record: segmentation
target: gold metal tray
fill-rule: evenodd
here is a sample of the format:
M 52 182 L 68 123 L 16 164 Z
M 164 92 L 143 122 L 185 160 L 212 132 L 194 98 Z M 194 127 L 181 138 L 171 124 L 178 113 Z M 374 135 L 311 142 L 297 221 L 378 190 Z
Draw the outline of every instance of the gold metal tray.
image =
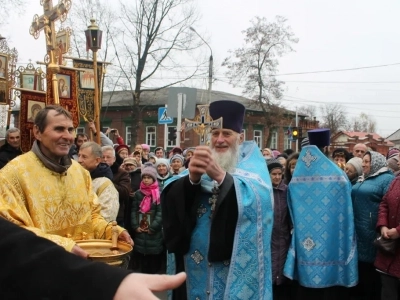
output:
M 133 248 L 131 245 L 124 242 L 118 241 L 117 246 L 118 247 L 117 254 L 111 250 L 112 246 L 112 240 L 91 239 L 93 240 L 82 240 L 76 241 L 76 244 L 89 254 L 88 259 L 95 261 L 103 262 L 112 265 L 122 267 L 126 267 L 129 262 L 130 255 L 129 255 Z

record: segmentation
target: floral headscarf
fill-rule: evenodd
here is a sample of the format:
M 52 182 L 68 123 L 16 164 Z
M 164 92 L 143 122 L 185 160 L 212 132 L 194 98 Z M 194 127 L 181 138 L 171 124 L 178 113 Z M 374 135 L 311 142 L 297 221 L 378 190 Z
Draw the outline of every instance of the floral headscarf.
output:
M 373 175 L 379 171 L 381 169 L 385 167 L 387 167 L 387 162 L 385 156 L 375 151 L 367 151 L 364 156 L 369 154 L 371 158 L 371 164 L 370 171 L 368 174 L 364 174 L 364 179 L 369 177 Z

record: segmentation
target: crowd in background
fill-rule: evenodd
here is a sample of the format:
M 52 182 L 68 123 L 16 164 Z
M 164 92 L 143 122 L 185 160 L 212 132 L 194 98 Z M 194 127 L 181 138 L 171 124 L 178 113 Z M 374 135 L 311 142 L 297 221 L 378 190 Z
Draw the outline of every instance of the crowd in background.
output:
M 175 147 L 167 153 L 161 146 L 151 150 L 147 144 L 137 144 L 132 152 L 116 131 L 116 144 L 108 138 L 107 134 L 100 133 L 102 137 L 102 145 L 91 142 L 86 134 L 78 134 L 70 150 L 70 157 L 76 160 L 89 171 L 92 179 L 94 192 L 98 195 L 102 208 L 101 213 L 106 220 L 116 219 L 119 225 L 128 230 L 135 244 L 130 266 L 135 271 L 152 274 L 165 272 L 165 261 L 166 253 L 163 241 L 160 201 L 160 195 L 167 180 L 186 169 L 195 150 L 195 147 L 184 149 Z M 400 171 L 399 149 L 393 148 L 385 156 L 369 148 L 363 144 L 357 144 L 351 153 L 342 148 L 335 149 L 329 154 L 329 147 L 324 149 L 324 153 L 342 170 L 351 184 L 351 195 L 358 254 L 358 284 L 348 290 L 349 299 L 398 299 L 398 292 L 400 273 L 400 246 L 393 254 L 377 251 L 373 243 L 378 234 L 385 239 L 398 239 L 400 235 L 400 184 L 398 175 Z M 299 152 L 288 149 L 281 153 L 273 149 L 265 148 L 260 150 L 266 162 L 265 171 L 269 172 L 273 188 L 274 200 L 274 224 L 271 243 L 272 257 L 272 270 L 274 290 L 274 299 L 295 299 L 297 283 L 285 277 L 283 271 L 291 240 L 293 224 L 287 201 L 287 194 L 299 157 Z M 19 130 L 15 128 L 7 131 L 6 144 L 0 148 L 1 168 L 9 161 L 22 153 L 19 146 Z M 301 146 L 306 147 L 308 142 L 306 138 Z

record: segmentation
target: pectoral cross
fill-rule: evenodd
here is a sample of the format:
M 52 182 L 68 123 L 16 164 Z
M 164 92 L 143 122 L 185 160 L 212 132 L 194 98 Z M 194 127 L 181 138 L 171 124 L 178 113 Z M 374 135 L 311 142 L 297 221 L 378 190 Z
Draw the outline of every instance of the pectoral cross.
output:
M 185 119 L 185 132 L 190 130 L 194 130 L 200 137 L 200 145 L 204 145 L 206 142 L 206 137 L 212 128 L 222 128 L 223 117 L 213 121 L 209 114 L 209 105 L 198 105 L 197 107 L 200 113 L 196 121 Z

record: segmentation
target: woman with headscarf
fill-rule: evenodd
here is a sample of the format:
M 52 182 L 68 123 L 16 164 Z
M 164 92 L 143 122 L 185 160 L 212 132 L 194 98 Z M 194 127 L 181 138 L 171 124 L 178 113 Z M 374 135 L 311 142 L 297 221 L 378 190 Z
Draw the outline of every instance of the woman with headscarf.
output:
M 364 299 L 380 299 L 380 290 L 381 286 L 380 281 L 379 274 L 375 271 L 374 262 L 376 255 L 376 249 L 372 243 L 376 237 L 376 232 L 375 227 L 377 223 L 379 206 L 390 185 L 394 177 L 392 171 L 388 169 L 385 156 L 375 151 L 367 151 L 363 157 L 362 165 L 363 173 L 359 178 L 357 182 L 352 189 L 352 196 L 355 226 L 357 238 L 359 283 L 353 290 L 354 296 Z

